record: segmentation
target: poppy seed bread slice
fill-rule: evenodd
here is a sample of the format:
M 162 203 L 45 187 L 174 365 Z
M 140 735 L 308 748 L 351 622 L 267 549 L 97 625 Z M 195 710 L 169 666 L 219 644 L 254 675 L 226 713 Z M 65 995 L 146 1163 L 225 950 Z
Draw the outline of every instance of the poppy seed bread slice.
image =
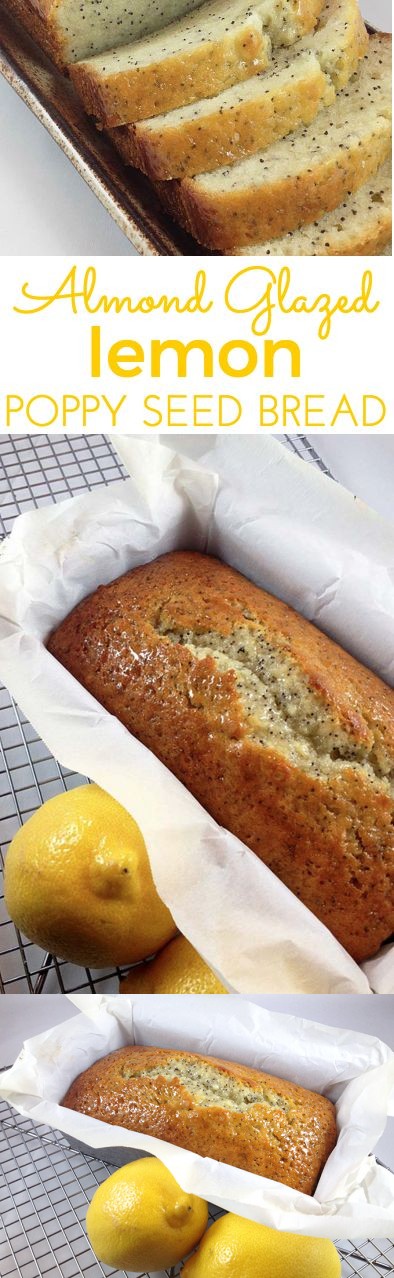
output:
M 321 106 L 334 101 L 335 92 L 331 83 L 322 71 L 318 61 L 311 51 L 299 54 L 291 61 L 287 52 L 275 60 L 275 70 L 256 75 L 220 94 L 139 123 L 126 125 L 109 131 L 111 139 L 125 162 L 134 165 L 155 181 L 165 181 L 211 171 L 225 164 L 229 165 L 287 135 L 300 125 L 312 122 Z
M 74 1080 L 62 1102 L 62 1106 L 117 1126 L 154 1136 L 198 1154 L 266 1177 L 312 1195 L 324 1166 L 337 1141 L 336 1112 L 333 1103 L 320 1094 L 247 1066 L 187 1052 L 140 1046 L 125 1046 L 97 1061 Z
M 300 126 L 311 122 L 322 107 L 334 101 L 336 89 L 342 87 L 351 77 L 368 48 L 368 38 L 357 0 L 328 0 L 316 34 L 297 43 L 291 50 L 279 51 L 266 73 L 259 73 L 211 98 L 207 98 L 150 119 L 111 130 L 111 138 L 125 161 L 138 167 L 156 181 L 190 176 L 236 162 L 245 156 L 264 149 Z
M 388 37 L 375 36 L 370 38 L 368 53 L 358 73 L 330 106 L 321 111 L 312 125 L 299 130 L 265 150 L 232 166 L 191 178 L 156 184 L 159 196 L 171 215 L 205 246 L 223 251 L 276 238 L 303 225 L 312 222 L 341 204 L 347 195 L 356 192 L 383 164 L 391 151 L 391 42 Z
M 235 250 L 238 255 L 266 256 L 365 255 L 385 255 L 390 245 L 392 230 L 392 191 L 391 162 L 387 161 L 373 178 L 364 186 L 335 210 L 318 221 L 290 233 L 276 240 Z
M 208 0 L 199 10 L 187 19 L 175 23 L 144 41 L 109 50 L 106 54 L 79 63 L 72 68 L 72 79 L 86 110 L 105 126 L 112 127 L 147 118 L 208 96 L 212 96 L 269 65 L 273 46 L 293 43 L 302 33 L 313 29 L 322 8 L 323 0 L 261 0 L 257 4 L 236 0 L 224 5 L 222 0 Z
M 120 45 L 131 40 L 137 40 L 180 18 L 200 5 L 202 0 L 109 0 L 62 0 L 7 0 L 11 10 L 22 22 L 39 45 L 63 70 L 76 61 L 99 53 L 112 44 Z

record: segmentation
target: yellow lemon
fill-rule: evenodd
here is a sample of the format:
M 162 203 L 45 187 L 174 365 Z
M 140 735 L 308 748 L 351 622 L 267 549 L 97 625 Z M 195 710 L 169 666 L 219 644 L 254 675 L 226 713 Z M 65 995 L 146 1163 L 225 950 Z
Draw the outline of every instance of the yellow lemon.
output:
M 145 845 L 140 829 L 124 808 L 97 785 L 85 785 L 50 799 L 22 826 L 12 841 L 6 858 L 5 877 L 5 899 L 11 918 L 24 935 L 51 953 L 75 963 L 95 968 L 139 962 L 165 944 L 177 932 L 172 917 L 156 892 Z
M 216 1221 L 206 1234 L 196 1253 L 186 1264 L 182 1271 L 182 1278 L 341 1278 L 341 1261 L 333 1243 L 328 1240 L 279 1232 L 230 1213 Z
M 120 993 L 143 993 L 206 994 L 227 993 L 224 987 L 190 943 L 182 936 L 178 936 L 169 943 L 153 961 L 135 968 L 120 982 Z
M 148 1156 L 119 1169 L 97 1189 L 88 1209 L 86 1219 L 87 1233 L 93 1250 L 100 1261 L 116 1269 L 136 1271 L 159 1270 L 176 1264 L 186 1256 L 201 1238 L 207 1226 L 208 1216 L 207 1204 L 201 1199 L 182 1190 L 166 1167 L 158 1159 Z

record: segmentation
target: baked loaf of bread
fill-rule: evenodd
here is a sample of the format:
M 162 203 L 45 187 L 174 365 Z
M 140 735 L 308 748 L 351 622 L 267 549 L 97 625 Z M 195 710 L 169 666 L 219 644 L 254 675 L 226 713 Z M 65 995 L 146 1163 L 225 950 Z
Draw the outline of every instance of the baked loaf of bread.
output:
M 203 90 L 199 101 L 139 122 L 111 130 L 110 135 L 125 162 L 134 164 L 156 181 L 190 176 L 236 162 L 245 156 L 264 149 L 303 125 L 310 123 L 321 108 L 334 102 L 336 92 L 346 85 L 368 49 L 368 35 L 356 0 L 328 0 L 316 33 L 299 41 L 289 50 L 278 51 L 268 70 L 253 75 L 212 98 Z
M 364 186 L 335 210 L 318 221 L 300 228 L 279 239 L 235 249 L 236 254 L 257 256 L 344 255 L 387 255 L 392 233 L 392 190 L 391 161 L 386 161 L 375 176 Z
M 394 694 L 387 686 L 297 613 L 218 560 L 194 552 L 175 552 L 134 570 L 94 592 L 63 621 L 48 640 L 49 651 L 119 720 L 164 762 L 217 820 L 247 844 L 360 961 L 373 954 L 394 930 L 394 837 L 393 814 L 394 749 Z
M 103 124 L 113 126 L 142 119 L 216 93 L 229 86 L 244 79 L 268 65 L 273 47 L 292 44 L 300 34 L 312 30 L 322 9 L 323 0 L 264 0 L 255 4 L 242 0 L 231 0 L 227 5 L 221 0 L 209 0 L 187 21 L 175 23 L 157 35 L 123 48 L 108 50 L 105 55 L 84 61 L 72 68 L 73 82 L 87 111 Z
M 320 1175 L 337 1139 L 335 1109 L 330 1101 L 318 1094 L 244 1066 L 184 1052 L 145 1047 L 126 1047 L 112 1053 L 91 1066 L 74 1081 L 62 1102 L 63 1106 L 111 1124 L 159 1138 L 205 1157 L 229 1164 L 282 1183 L 307 1194 L 313 1194 Z
M 273 239 L 315 220 L 336 207 L 368 181 L 391 153 L 391 40 L 377 36 L 370 39 L 368 53 L 361 66 L 360 72 L 337 97 L 332 105 L 320 112 L 313 124 L 231 166 L 177 181 L 157 184 L 157 190 L 164 206 L 199 242 L 212 249 L 235 250 L 238 246 Z

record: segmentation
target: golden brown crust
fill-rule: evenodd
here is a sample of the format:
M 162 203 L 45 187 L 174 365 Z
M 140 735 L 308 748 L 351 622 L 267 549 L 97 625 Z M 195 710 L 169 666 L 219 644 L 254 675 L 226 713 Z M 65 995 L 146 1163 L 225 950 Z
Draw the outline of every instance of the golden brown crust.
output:
M 359 139 L 350 139 L 347 148 L 335 153 L 330 159 L 314 164 L 312 172 L 306 168 L 293 176 L 278 180 L 266 180 L 264 184 L 224 191 L 216 190 L 208 194 L 198 186 L 198 179 L 188 179 L 155 185 L 159 198 L 172 216 L 204 246 L 221 251 L 235 250 L 237 246 L 272 239 L 311 222 L 340 205 L 350 193 L 358 191 L 384 162 L 391 150 L 391 133 L 389 121 L 381 122 L 380 130 L 371 136 L 369 145 L 360 146 Z
M 373 206 L 370 215 L 369 226 L 364 228 L 362 232 L 352 232 L 351 225 L 344 233 L 343 226 L 338 234 L 330 233 L 322 238 L 318 248 L 309 255 L 345 256 L 343 255 L 362 256 L 383 254 L 391 240 L 392 230 L 392 216 L 391 209 L 379 210 L 379 206 Z M 253 245 L 248 249 L 248 253 L 257 256 L 265 256 L 267 252 L 267 246 Z M 235 254 L 242 255 L 245 251 L 244 247 L 235 249 Z M 270 247 L 270 255 L 274 255 L 275 245 Z M 280 251 L 280 255 L 285 252 L 284 246 Z M 233 255 L 234 250 L 229 251 L 229 255 Z
M 110 131 L 110 136 L 126 163 L 133 164 L 156 181 L 190 176 L 235 162 L 258 149 L 262 150 L 301 126 L 311 122 L 322 105 L 327 105 L 333 101 L 334 90 L 316 61 L 313 71 L 306 65 L 303 78 L 298 77 L 293 95 L 287 83 L 278 93 L 256 99 L 246 99 L 230 112 L 216 107 L 212 98 L 212 112 L 201 117 L 198 113 L 181 128 L 167 123 L 162 133 L 151 133 L 148 121 Z
M 252 13 L 236 23 L 220 40 L 204 41 L 200 46 L 163 58 L 158 55 L 157 62 L 107 76 L 98 73 L 87 61 L 75 64 L 70 70 L 72 80 L 87 112 L 108 127 L 120 126 L 126 121 L 139 121 L 215 93 L 247 78 L 256 71 L 265 69 L 269 61 L 269 43 L 256 13 Z
M 313 31 L 323 10 L 325 0 L 295 0 L 294 9 L 297 26 L 296 36 L 306 35 Z
M 125 162 L 136 166 L 155 181 L 166 181 L 208 172 L 233 163 L 257 151 L 261 151 L 298 128 L 312 122 L 320 108 L 333 102 L 336 90 L 343 89 L 368 50 L 368 35 L 356 0 L 349 0 L 346 10 L 341 8 L 342 0 L 331 0 L 331 7 L 326 13 L 323 23 L 307 43 L 303 40 L 302 57 L 298 54 L 299 44 L 288 52 L 288 74 L 282 84 L 277 84 L 277 59 L 264 75 L 250 81 L 261 91 L 256 95 L 231 104 L 224 102 L 221 95 L 212 98 L 209 111 L 200 112 L 198 102 L 192 114 L 181 121 L 170 114 L 162 120 L 147 119 L 110 130 L 111 139 Z M 323 67 L 325 56 L 329 58 L 330 74 Z M 208 97 L 205 83 L 202 92 L 203 99 Z
M 212 96 L 255 73 L 266 68 L 270 60 L 271 44 L 269 36 L 263 28 L 257 9 L 248 11 L 245 3 L 245 12 L 234 17 L 226 30 L 210 40 L 207 36 L 192 48 L 181 47 L 173 54 L 158 49 L 157 58 L 146 65 L 141 62 L 116 73 L 99 70 L 90 59 L 81 61 L 72 66 L 71 73 L 75 87 L 87 111 L 106 127 L 111 128 L 145 119 L 195 101 L 202 97 Z M 298 0 L 294 3 L 288 41 L 290 45 L 299 36 L 313 30 L 323 6 L 323 0 Z M 174 23 L 174 41 L 179 39 L 179 31 Z M 204 7 L 201 11 L 201 21 L 204 17 Z
M 16 17 L 43 51 L 62 71 L 66 71 L 66 60 L 65 53 L 59 30 L 53 20 L 53 0 L 42 0 L 40 4 L 33 3 L 33 0 L 8 0 L 8 6 L 12 15 Z
M 245 842 L 331 930 L 358 961 L 372 955 L 394 930 L 394 850 L 391 799 L 379 782 L 347 761 L 330 776 L 312 775 L 288 760 L 279 749 L 261 745 L 250 730 L 232 670 L 220 673 L 211 654 L 199 660 L 187 647 L 158 632 L 158 624 L 201 633 L 210 628 L 225 638 L 244 625 L 253 637 L 262 628 L 277 652 L 290 659 L 321 703 L 322 721 L 329 712 L 349 738 L 349 745 L 382 748 L 394 758 L 394 694 L 388 687 L 301 616 L 216 559 L 193 552 L 174 552 L 133 571 L 97 591 L 61 623 L 48 642 L 48 648 L 95 697 L 167 765 L 219 822 Z
M 389 159 L 372 180 L 355 196 L 351 196 L 332 214 L 310 227 L 271 242 L 238 247 L 236 253 L 247 256 L 295 256 L 300 254 L 313 256 L 348 255 L 387 255 L 391 246 L 392 218 L 392 195 L 391 162 Z
M 241 1065 L 188 1053 L 145 1047 L 121 1048 L 97 1062 L 74 1081 L 63 1100 L 62 1105 L 108 1123 L 151 1135 L 199 1154 L 283 1183 L 304 1193 L 313 1194 L 318 1179 L 337 1138 L 335 1108 L 326 1098 L 293 1084 Z M 208 1104 L 200 1104 L 198 1098 L 177 1075 L 166 1076 L 177 1064 L 187 1067 L 191 1077 L 202 1064 L 217 1071 L 218 1084 L 230 1082 L 233 1102 L 238 1086 L 262 1097 L 261 1102 L 250 1103 L 242 1110 L 222 1104 L 208 1092 Z M 148 1076 L 145 1071 L 165 1069 L 166 1075 Z M 263 1098 L 268 1089 L 270 1100 Z

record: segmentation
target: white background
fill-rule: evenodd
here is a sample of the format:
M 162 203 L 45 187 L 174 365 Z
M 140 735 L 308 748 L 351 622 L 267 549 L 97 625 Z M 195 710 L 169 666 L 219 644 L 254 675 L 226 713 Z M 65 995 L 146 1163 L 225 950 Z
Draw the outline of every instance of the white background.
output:
M 388 997 L 352 996 L 269 996 L 254 996 L 249 1000 L 271 1011 L 284 1012 L 334 1026 L 357 1030 L 380 1038 L 394 1048 L 394 999 Z M 25 1039 L 41 1032 L 76 1014 L 76 1010 L 63 995 L 41 995 L 38 999 L 30 996 L 10 997 L 0 1000 L 0 1069 L 13 1063 Z M 385 1132 L 375 1151 L 379 1158 L 394 1170 L 394 1119 L 390 1119 Z
M 7 192 L 7 198 L 2 197 L 0 205 L 0 250 L 2 254 L 82 254 L 90 252 L 95 254 L 134 255 L 132 247 L 40 123 L 0 76 L 0 167 L 2 191 Z M 363 13 L 376 25 L 391 25 L 391 0 L 360 0 Z

